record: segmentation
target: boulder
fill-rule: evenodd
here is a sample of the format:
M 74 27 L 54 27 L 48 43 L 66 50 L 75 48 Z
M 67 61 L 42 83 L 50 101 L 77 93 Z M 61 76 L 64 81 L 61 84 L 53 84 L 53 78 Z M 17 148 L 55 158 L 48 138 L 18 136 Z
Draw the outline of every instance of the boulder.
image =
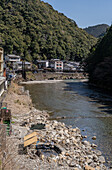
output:
M 75 167 L 76 165 L 76 161 L 74 160 L 72 160 L 69 165 L 71 167 Z
M 24 135 L 25 137 L 28 133 L 28 130 L 30 129 L 26 128 L 20 128 L 19 131 L 19 138 L 24 138 Z
M 86 165 L 85 168 L 85 170 L 94 170 L 96 169 L 88 165 Z
M 101 170 L 101 167 L 99 166 L 97 166 L 95 170 Z
M 87 141 L 83 141 L 82 143 L 86 146 L 90 146 L 90 143 Z
M 99 162 L 101 163 L 105 163 L 105 158 L 103 156 L 99 156 Z
M 87 162 L 89 164 L 91 164 L 93 160 L 92 159 L 88 159 Z
M 66 151 L 65 156 L 69 156 L 71 155 L 67 152 Z
M 94 152 L 97 156 L 101 156 L 102 155 L 101 151 L 97 150 L 94 151 Z
M 98 146 L 96 144 L 92 143 L 91 146 L 92 148 L 96 148 Z
M 96 136 L 93 136 L 92 139 L 95 140 L 96 140 Z

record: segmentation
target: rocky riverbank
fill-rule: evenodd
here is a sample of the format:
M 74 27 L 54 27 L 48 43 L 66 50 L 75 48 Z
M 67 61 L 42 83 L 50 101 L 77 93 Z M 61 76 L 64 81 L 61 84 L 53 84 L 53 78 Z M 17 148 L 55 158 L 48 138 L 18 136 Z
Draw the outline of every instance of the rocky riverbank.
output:
M 10 137 L 7 137 L 7 146 L 8 150 L 6 156 L 9 157 L 9 162 L 11 162 L 11 168 L 15 170 L 15 169 L 20 170 L 29 170 L 33 169 L 38 170 L 48 169 L 61 170 L 70 170 L 68 169 L 77 170 L 104 170 L 109 169 L 104 164 L 106 159 L 102 155 L 100 151 L 96 149 L 98 147 L 94 144 L 90 144 L 88 141 L 84 140 L 85 136 L 82 136 L 79 127 L 74 129 L 70 126 L 66 126 L 64 123 L 58 122 L 55 120 L 49 120 L 49 114 L 45 111 L 40 111 L 35 109 L 32 104 L 28 91 L 26 92 L 23 87 L 13 83 L 12 84 L 5 100 L 12 112 L 12 133 Z M 60 148 L 61 153 L 53 153 L 49 151 L 49 154 L 42 152 L 40 156 L 36 154 L 36 149 L 31 150 L 29 146 L 26 153 L 23 148 L 19 147 L 24 145 L 24 136 L 33 132 L 33 131 L 37 131 L 38 135 L 37 136 L 39 142 L 43 142 L 44 144 L 47 142 Z M 31 130 L 31 127 L 36 124 L 44 124 L 45 128 L 40 130 L 36 129 Z M 22 153 L 21 151 L 22 148 Z

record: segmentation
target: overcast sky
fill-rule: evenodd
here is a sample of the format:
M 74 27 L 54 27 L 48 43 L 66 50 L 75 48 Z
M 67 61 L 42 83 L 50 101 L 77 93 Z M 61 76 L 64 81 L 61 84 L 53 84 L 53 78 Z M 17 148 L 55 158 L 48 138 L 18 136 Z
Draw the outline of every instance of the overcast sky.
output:
M 68 17 L 76 21 L 77 25 L 82 28 L 99 24 L 106 24 L 111 25 L 112 21 L 112 0 L 43 0 L 44 2 L 48 2 L 49 4 L 53 6 L 53 8 L 59 12 L 63 13 Z

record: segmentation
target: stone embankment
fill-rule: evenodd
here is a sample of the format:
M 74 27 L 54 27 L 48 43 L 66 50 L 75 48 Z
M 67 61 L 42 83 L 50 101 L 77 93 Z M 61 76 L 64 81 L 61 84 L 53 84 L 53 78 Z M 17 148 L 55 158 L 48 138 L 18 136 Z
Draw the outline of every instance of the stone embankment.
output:
M 83 139 L 85 138 L 81 135 L 80 129 L 76 127 L 74 130 L 71 126 L 66 126 L 64 123 L 58 122 L 55 120 L 49 120 L 49 114 L 45 111 L 40 111 L 35 109 L 32 105 L 30 97 L 24 90 L 23 88 L 16 85 L 12 82 L 12 86 L 9 90 L 6 100 L 8 104 L 12 111 L 12 133 L 10 137 L 7 137 L 8 148 L 7 157 L 9 152 L 9 162 L 11 159 L 12 169 L 21 170 L 44 170 L 42 169 L 49 170 L 47 169 L 56 170 L 93 170 L 105 170 L 109 169 L 104 165 L 106 159 L 102 155 L 100 151 L 96 149 L 96 144 L 91 144 L 87 141 Z M 60 154 L 52 154 L 47 155 L 46 153 L 42 153 L 40 156 L 36 154 L 36 149 L 30 150 L 30 147 L 27 148 L 27 153 L 22 147 L 22 153 L 20 148 L 24 143 L 24 136 L 34 131 L 37 131 L 38 135 L 37 134 L 38 141 L 44 143 L 48 142 L 60 148 L 61 152 Z M 39 125 L 40 123 L 45 124 L 45 129 L 37 130 L 31 130 L 31 126 L 38 123 Z
M 27 72 L 26 77 L 27 75 L 27 79 L 28 81 L 31 80 L 39 80 L 37 81 L 46 80 L 59 80 L 74 79 L 87 79 L 88 77 L 87 73 L 81 72 L 70 73 L 60 72 L 54 73 L 56 72 L 49 72 L 45 73 L 41 72 L 33 74 L 31 72 Z

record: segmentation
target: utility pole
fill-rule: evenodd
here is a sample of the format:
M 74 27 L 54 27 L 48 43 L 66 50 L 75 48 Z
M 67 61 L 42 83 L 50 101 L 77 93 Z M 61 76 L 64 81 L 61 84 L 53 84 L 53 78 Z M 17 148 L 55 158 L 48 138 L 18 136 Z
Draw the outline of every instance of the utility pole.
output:
M 22 76 L 26 81 L 26 74 L 25 65 L 25 61 L 22 61 Z
M 22 76 L 26 81 L 26 74 L 25 65 L 25 61 L 24 60 L 26 55 L 24 50 L 24 57 L 22 61 Z

